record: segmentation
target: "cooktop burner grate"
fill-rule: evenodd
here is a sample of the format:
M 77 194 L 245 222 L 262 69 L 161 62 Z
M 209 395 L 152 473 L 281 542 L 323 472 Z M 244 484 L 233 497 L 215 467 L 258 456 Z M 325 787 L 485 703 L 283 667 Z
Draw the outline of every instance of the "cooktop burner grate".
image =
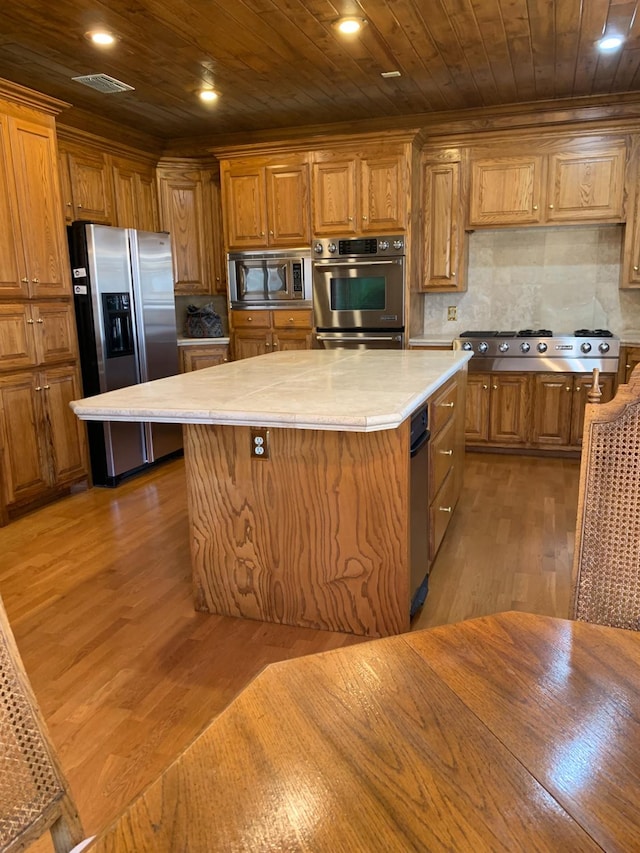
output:
M 546 329 L 539 329 L 535 330 L 529 329 L 525 329 L 518 332 L 518 337 L 553 337 L 553 331 Z
M 586 329 L 579 329 L 574 332 L 575 337 L 606 337 L 608 338 L 613 337 L 613 333 L 611 331 L 604 329 L 596 329 L 592 330 Z

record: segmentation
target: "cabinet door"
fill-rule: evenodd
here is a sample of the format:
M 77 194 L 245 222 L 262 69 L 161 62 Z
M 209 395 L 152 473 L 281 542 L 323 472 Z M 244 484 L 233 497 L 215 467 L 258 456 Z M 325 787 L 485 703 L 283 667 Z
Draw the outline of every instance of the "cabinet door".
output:
M 309 181 L 307 164 L 301 164 L 294 167 L 280 166 L 266 168 L 266 193 L 268 205 L 268 244 L 273 247 L 296 247 L 309 245 L 311 241 L 309 215 Z
M 424 266 L 421 290 L 455 291 L 464 289 L 464 282 L 460 274 L 461 242 L 462 238 L 460 200 L 460 162 L 449 162 L 447 163 L 426 163 L 423 170 L 424 192 L 423 202 L 424 230 Z
M 272 337 L 272 347 L 274 351 L 303 350 L 311 349 L 313 343 L 312 312 L 307 310 L 273 310 L 272 315 L 273 332 Z
M 23 242 L 18 213 L 18 204 L 13 177 L 13 166 L 10 151 L 8 119 L 0 114 L 0 296 L 13 297 L 27 297 L 29 293 L 29 283 L 26 273 Z
M 185 372 L 216 366 L 222 363 L 228 362 L 230 357 L 229 346 L 224 344 L 212 346 L 202 345 L 185 346 L 181 347 L 182 361 L 182 371 Z
M 313 163 L 312 199 L 313 215 L 313 235 L 351 234 L 356 232 L 358 228 L 355 212 L 357 188 L 356 181 L 357 163 L 355 159 Z
M 26 272 L 30 282 L 30 294 L 37 297 L 46 296 L 68 295 L 70 291 L 68 256 L 63 223 L 60 213 L 61 205 L 55 151 L 55 141 L 52 129 L 24 120 L 11 120 L 10 129 L 11 143 L 15 173 L 19 216 L 23 226 L 23 238 Z
M 465 439 L 467 443 L 472 444 L 489 441 L 489 417 L 491 376 L 487 374 L 469 373 L 467 380 L 467 387 L 465 411 Z
M 640 347 L 626 346 L 622 346 L 620 354 L 620 363 L 618 377 L 618 383 L 628 383 L 631 375 L 636 366 L 640 363 Z
M 112 224 L 111 188 L 109 170 L 104 155 L 99 154 L 93 155 L 83 152 L 69 151 L 67 154 L 72 195 L 74 218 L 104 224 Z
M 131 228 L 148 231 L 158 231 L 157 198 L 155 180 L 155 175 L 152 169 L 146 169 L 141 165 L 123 160 L 115 160 L 113 164 L 113 175 L 115 210 L 115 223 L 118 227 Z
M 542 446 L 569 446 L 571 437 L 571 415 L 572 411 L 574 379 L 572 374 L 552 373 L 550 374 L 535 374 L 533 442 Z
M 205 187 L 205 200 L 211 214 L 210 220 L 211 224 L 210 250 L 212 285 L 213 291 L 225 295 L 227 294 L 227 266 L 224 248 L 223 233 L 222 195 L 220 177 L 217 171 L 211 173 Z
M 543 160 L 540 156 L 524 157 L 510 157 L 473 160 L 471 166 L 471 180 L 469 225 L 485 225 L 535 223 L 542 221 L 542 182 Z
M 224 204 L 226 215 L 227 243 L 229 248 L 259 248 L 268 246 L 267 227 L 266 184 L 265 167 L 256 164 L 244 165 L 233 164 L 223 170 Z
M 574 391 L 572 397 L 571 430 L 570 443 L 573 447 L 580 448 L 582 444 L 584 426 L 585 406 L 587 402 L 587 396 L 592 386 L 592 373 L 574 377 Z M 615 374 L 600 374 L 599 381 L 601 392 L 600 402 L 605 403 L 613 399 L 615 384 Z
M 160 192 L 162 228 L 171 234 L 174 275 L 174 288 L 177 293 L 209 293 L 208 266 L 206 260 L 206 246 L 204 230 L 203 188 L 200 176 L 166 173 L 160 175 Z
M 311 329 L 299 330 L 293 331 L 285 330 L 278 332 L 274 332 L 272 336 L 272 347 L 274 351 L 307 350 L 312 348 L 313 334 Z
M 0 448 L 2 456 L 2 485 L 5 503 L 9 505 L 21 500 L 29 500 L 49 487 L 49 474 L 46 445 L 44 439 L 41 399 L 42 389 L 32 373 L 0 376 Z
M 528 428 L 529 376 L 519 374 L 497 373 L 491 375 L 491 389 L 489 441 L 501 444 L 525 444 L 528 440 Z
M 271 332 L 258 329 L 254 330 L 248 330 L 242 329 L 234 332 L 232 339 L 233 356 L 234 360 L 242 359 L 264 354 L 272 351 L 272 337 Z
M 136 191 L 134 170 L 115 162 L 113 169 L 114 200 L 115 208 L 114 224 L 118 227 L 125 228 L 137 228 L 136 203 L 135 199 Z
M 402 155 L 393 157 L 373 158 L 363 157 L 360 162 L 361 180 L 360 207 L 360 228 L 362 232 L 381 233 L 405 229 L 407 220 L 407 206 L 409 202 L 409 189 L 405 177 L 406 171 Z
M 38 358 L 34 325 L 31 309 L 28 304 L 0 304 L 0 369 L 15 369 L 33 366 L 37 364 Z
M 85 438 L 83 422 L 76 417 L 69 405 L 71 401 L 79 399 L 82 395 L 80 384 L 76 370 L 68 367 L 50 369 L 41 373 L 40 392 L 43 396 L 44 410 L 46 426 L 51 485 L 58 485 L 84 477 L 87 471 L 85 452 Z
M 33 305 L 31 311 L 34 324 L 38 363 L 42 364 L 73 360 L 77 355 L 75 322 L 71 303 L 52 303 L 41 303 Z
M 159 221 L 157 192 L 155 175 L 152 170 L 135 173 L 135 205 L 137 229 L 155 232 L 159 230 Z
M 551 155 L 549 159 L 549 182 L 546 217 L 550 221 L 621 221 L 623 217 L 623 202 L 625 159 L 625 148 L 621 147 L 592 153 L 560 153 Z

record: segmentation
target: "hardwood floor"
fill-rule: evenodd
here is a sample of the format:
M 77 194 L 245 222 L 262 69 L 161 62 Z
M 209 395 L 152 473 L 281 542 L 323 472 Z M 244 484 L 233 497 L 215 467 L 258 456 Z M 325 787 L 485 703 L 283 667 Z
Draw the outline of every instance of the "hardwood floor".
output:
M 0 529 L 0 588 L 26 667 L 57 746 L 87 832 L 95 832 L 110 822 L 267 663 L 363 641 L 353 636 L 198 614 L 192 609 L 185 483 L 182 461 L 174 461 L 114 489 L 94 489 L 71 496 Z M 468 453 L 463 496 L 432 571 L 431 588 L 424 609 L 414 621 L 414 630 L 509 608 L 566 617 L 577 497 L 578 461 Z M 33 850 L 51 849 L 42 841 Z

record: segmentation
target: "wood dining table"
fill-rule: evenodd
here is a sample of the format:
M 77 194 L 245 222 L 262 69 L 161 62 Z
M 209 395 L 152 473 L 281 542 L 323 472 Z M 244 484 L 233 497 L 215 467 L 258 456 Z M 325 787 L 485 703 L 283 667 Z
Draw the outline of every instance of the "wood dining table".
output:
M 640 851 L 640 633 L 519 612 L 507 612 L 422 631 L 412 632 L 270 665 L 263 670 L 135 802 L 87 848 L 90 853 L 193 853 L 283 851 L 475 851 Z

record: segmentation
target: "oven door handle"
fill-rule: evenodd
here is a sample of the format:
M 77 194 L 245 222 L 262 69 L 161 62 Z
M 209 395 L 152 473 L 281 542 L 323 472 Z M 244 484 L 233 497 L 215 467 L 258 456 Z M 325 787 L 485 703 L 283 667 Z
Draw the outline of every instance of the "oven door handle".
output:
M 322 267 L 346 267 L 348 268 L 362 266 L 366 266 L 383 265 L 387 266 L 391 264 L 402 265 L 404 261 L 404 258 L 389 258 L 382 260 L 345 261 L 340 261 L 332 259 L 318 259 L 313 261 L 314 265 Z
M 387 335 L 367 336 L 359 335 L 351 337 L 352 336 L 340 336 L 324 335 L 320 333 L 316 333 L 316 338 L 321 341 L 342 342 L 363 342 L 386 341 L 394 341 L 399 339 L 400 333 Z

